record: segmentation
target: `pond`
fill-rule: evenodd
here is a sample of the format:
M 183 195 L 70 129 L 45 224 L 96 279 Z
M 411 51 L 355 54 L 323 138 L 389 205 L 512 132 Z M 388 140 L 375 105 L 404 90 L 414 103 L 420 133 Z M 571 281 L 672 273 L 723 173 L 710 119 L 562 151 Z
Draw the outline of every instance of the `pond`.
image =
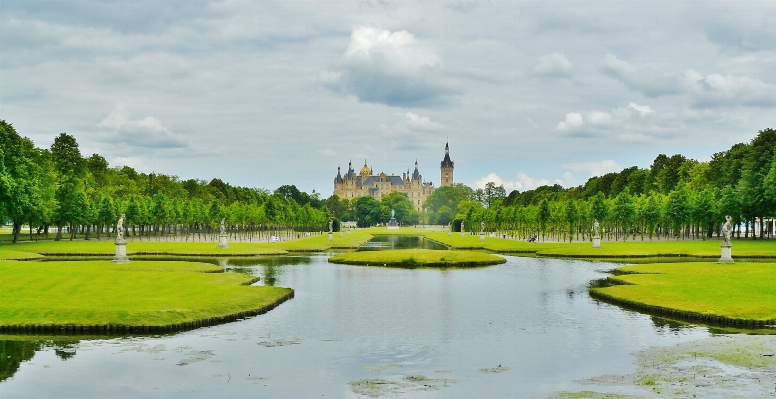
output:
M 371 251 L 378 250 L 401 249 L 420 249 L 443 250 L 449 249 L 448 247 L 440 243 L 421 236 L 384 235 L 377 235 L 359 247 L 358 251 Z
M 0 340 L 0 398 L 138 398 L 204 398 L 221 397 L 244 398 L 356 397 L 379 396 L 414 398 L 541 397 L 560 390 L 584 390 L 573 381 L 605 374 L 624 374 L 635 369 L 633 353 L 652 346 L 664 346 L 711 336 L 707 328 L 671 326 L 657 319 L 590 299 L 586 284 L 603 276 L 614 264 L 506 256 L 507 264 L 477 269 L 401 269 L 327 264 L 325 255 L 311 256 L 215 260 L 233 271 L 258 275 L 264 282 L 295 289 L 295 298 L 266 314 L 233 323 L 166 336 L 81 339 L 63 337 L 61 341 Z

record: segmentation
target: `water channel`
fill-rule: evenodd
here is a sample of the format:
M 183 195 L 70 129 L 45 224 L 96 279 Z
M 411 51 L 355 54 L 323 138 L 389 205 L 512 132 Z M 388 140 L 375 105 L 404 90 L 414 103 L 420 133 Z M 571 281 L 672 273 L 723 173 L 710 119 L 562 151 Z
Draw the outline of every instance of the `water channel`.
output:
M 266 314 L 233 323 L 166 336 L 77 339 L 64 337 L 61 341 L 28 341 L 0 340 L 0 398 L 146 398 L 308 398 L 312 397 L 355 398 L 367 395 L 411 398 L 542 397 L 558 391 L 585 389 L 573 381 L 600 375 L 628 373 L 635 368 L 633 354 L 649 347 L 670 345 L 711 336 L 707 328 L 670 325 L 652 317 L 596 301 L 586 293 L 589 281 L 605 277 L 615 264 L 505 256 L 507 264 L 475 269 L 402 269 L 328 264 L 326 255 L 217 260 L 231 271 L 261 276 L 260 283 L 294 288 L 296 297 Z

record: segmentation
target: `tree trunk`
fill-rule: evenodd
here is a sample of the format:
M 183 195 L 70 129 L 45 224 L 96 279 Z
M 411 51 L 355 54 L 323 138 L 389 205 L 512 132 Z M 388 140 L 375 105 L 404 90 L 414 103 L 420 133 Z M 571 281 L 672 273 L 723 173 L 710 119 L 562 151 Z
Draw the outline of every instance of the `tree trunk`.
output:
M 63 226 L 62 225 L 58 225 L 57 228 L 57 233 L 55 239 L 55 241 L 61 241 L 62 235 L 62 230 Z
M 14 221 L 12 230 L 13 236 L 13 242 L 15 245 L 18 241 L 20 233 L 21 227 L 21 223 L 16 221 Z

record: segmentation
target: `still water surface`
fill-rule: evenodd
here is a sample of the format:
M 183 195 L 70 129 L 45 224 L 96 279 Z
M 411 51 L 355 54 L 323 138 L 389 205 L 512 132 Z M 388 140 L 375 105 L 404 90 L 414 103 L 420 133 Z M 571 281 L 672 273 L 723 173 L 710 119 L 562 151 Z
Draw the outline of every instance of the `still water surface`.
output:
M 503 265 L 473 269 L 400 269 L 327 264 L 325 255 L 306 257 L 289 257 L 220 261 L 235 271 L 262 276 L 262 283 L 295 288 L 295 297 L 267 314 L 234 323 L 167 336 L 101 339 L 70 342 L 22 343 L 0 340 L 0 398 L 138 398 L 210 398 L 214 397 L 257 398 L 365 397 L 358 392 L 410 398 L 542 397 L 560 390 L 584 390 L 572 381 L 605 374 L 623 374 L 635 370 L 632 353 L 653 346 L 663 346 L 710 336 L 704 327 L 669 327 L 650 317 L 596 301 L 588 296 L 586 286 L 590 280 L 606 277 L 602 272 L 617 266 L 605 263 L 511 257 Z M 364 384 L 365 379 L 383 379 L 382 384 Z

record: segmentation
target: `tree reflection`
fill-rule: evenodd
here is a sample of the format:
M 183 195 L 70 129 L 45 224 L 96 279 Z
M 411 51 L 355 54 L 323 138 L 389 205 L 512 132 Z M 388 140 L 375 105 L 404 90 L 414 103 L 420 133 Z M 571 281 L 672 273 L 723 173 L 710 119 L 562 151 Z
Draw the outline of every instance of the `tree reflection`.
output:
M 12 377 L 18 370 L 21 363 L 32 359 L 36 352 L 43 347 L 42 343 L 35 341 L 24 341 L 0 340 L 0 382 Z

